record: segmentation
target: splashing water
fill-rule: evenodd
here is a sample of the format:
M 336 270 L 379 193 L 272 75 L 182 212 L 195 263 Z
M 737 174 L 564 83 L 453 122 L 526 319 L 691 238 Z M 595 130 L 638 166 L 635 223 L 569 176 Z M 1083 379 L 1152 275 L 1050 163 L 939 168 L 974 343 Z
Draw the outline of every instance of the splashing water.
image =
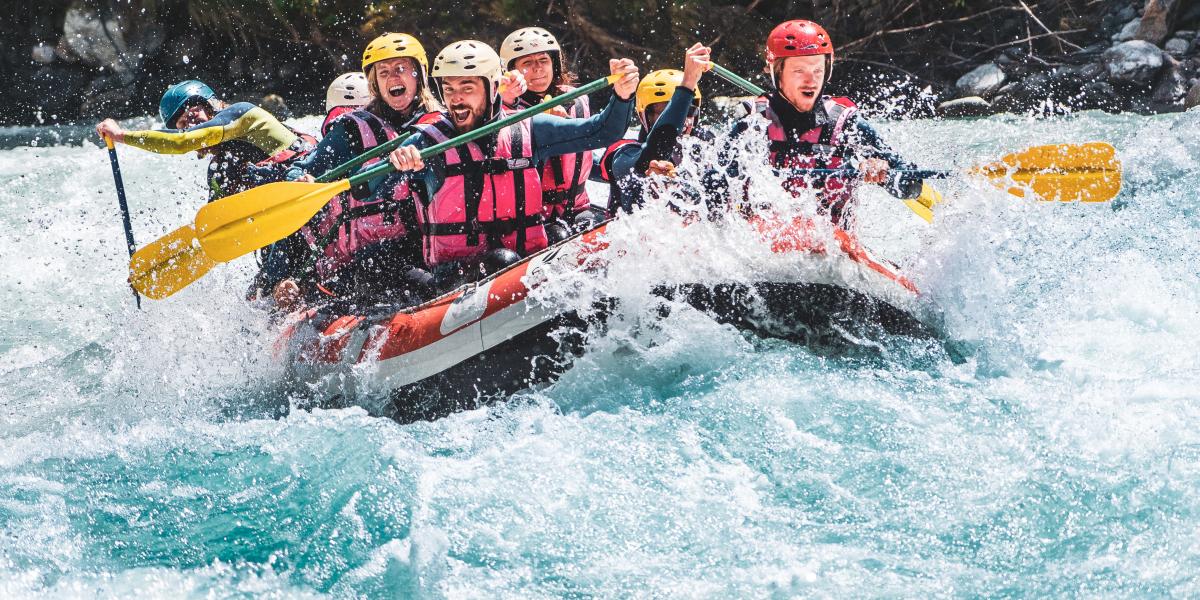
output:
M 1113 205 L 1052 205 L 1020 200 L 966 179 L 942 184 L 949 201 L 929 227 L 879 190 L 865 190 L 860 234 L 870 248 L 900 265 L 941 312 L 947 337 L 971 349 L 963 363 L 900 341 L 879 357 L 828 357 L 786 342 L 753 338 L 692 310 L 648 320 L 637 296 L 657 274 L 735 273 L 748 249 L 719 246 L 739 238 L 664 226 L 671 213 L 654 206 L 613 233 L 615 245 L 645 250 L 638 261 L 614 260 L 603 288 L 622 297 L 630 318 L 616 318 L 558 382 L 495 407 L 404 427 L 349 410 L 288 410 L 267 318 L 239 300 L 254 268 L 248 258 L 222 267 L 176 297 L 135 310 L 125 280 L 126 255 L 105 152 L 40 129 L 1 131 L 0 161 L 0 299 L 5 307 L 0 352 L 0 590 L 4 597 L 603 596 L 744 597 L 923 595 L 1197 595 L 1200 555 L 1192 543 L 1200 526 L 1200 297 L 1198 179 L 1200 113 L 1143 117 L 1084 113 L 1051 121 L 1004 116 L 972 121 L 880 123 L 885 138 L 926 167 L 965 167 L 1032 144 L 1104 139 L 1114 143 L 1125 166 L 1126 189 Z M 190 219 L 203 196 L 202 162 L 120 149 L 138 241 L 145 243 Z

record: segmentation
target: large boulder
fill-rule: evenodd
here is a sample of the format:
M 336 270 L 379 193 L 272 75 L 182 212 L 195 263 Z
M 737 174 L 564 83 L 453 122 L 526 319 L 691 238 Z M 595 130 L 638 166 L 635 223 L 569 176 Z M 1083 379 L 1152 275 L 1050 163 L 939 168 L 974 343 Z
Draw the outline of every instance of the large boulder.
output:
M 165 37 L 163 29 L 147 12 L 130 10 L 128 15 L 110 11 L 101 12 L 94 3 L 83 0 L 77 0 L 67 9 L 63 23 L 63 32 L 60 45 L 71 59 L 76 59 L 84 65 L 114 74 L 122 86 L 128 85 L 137 79 L 143 62 L 156 54 Z
M 1175 22 L 1182 4 L 1182 0 L 1146 0 L 1140 24 L 1133 39 L 1145 41 L 1157 45 L 1162 44 L 1174 30 Z
M 975 96 L 983 98 L 989 97 L 1002 87 L 1006 78 L 1005 72 L 993 63 L 989 62 L 978 67 L 958 79 L 956 87 L 960 94 L 966 97 Z
M 1162 50 L 1148 42 L 1140 40 L 1134 40 L 1115 45 L 1104 53 L 1103 59 L 1110 81 L 1117 84 L 1140 86 L 1147 86 L 1153 83 L 1164 63 Z

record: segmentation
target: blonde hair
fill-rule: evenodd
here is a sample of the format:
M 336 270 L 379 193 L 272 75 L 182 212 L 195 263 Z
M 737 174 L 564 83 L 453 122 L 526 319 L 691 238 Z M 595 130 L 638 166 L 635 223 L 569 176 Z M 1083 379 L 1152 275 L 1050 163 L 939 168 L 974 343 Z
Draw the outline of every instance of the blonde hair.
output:
M 426 82 L 427 78 L 417 77 L 418 90 L 413 101 L 418 105 L 412 107 L 414 114 L 418 107 L 427 112 L 434 112 L 441 111 L 443 107 L 434 97 Z M 375 65 L 373 64 L 367 67 L 366 75 L 368 82 L 368 86 L 372 99 L 365 108 L 369 110 L 378 103 L 387 103 L 382 100 L 375 76 Z M 411 65 L 421 69 L 421 66 L 413 57 L 401 57 L 405 60 L 410 61 Z

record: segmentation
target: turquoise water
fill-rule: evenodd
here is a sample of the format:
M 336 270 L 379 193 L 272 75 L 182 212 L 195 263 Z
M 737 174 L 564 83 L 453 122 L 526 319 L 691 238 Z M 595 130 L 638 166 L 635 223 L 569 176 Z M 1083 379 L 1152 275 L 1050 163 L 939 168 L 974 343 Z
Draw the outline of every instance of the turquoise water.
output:
M 5 131 L 0 161 L 0 507 L 0 597 L 393 597 L 1196 596 L 1200 590 L 1200 355 L 1200 246 L 1198 113 L 1142 117 L 1086 114 L 1051 121 L 999 116 L 979 121 L 888 123 L 882 129 L 898 148 L 932 166 L 970 165 L 1031 144 L 1102 139 L 1113 141 L 1125 166 L 1126 189 L 1115 205 L 1051 205 L 1026 202 L 962 180 L 942 186 L 951 200 L 931 227 L 875 191 L 864 198 L 863 238 L 874 250 L 902 265 L 942 313 L 947 336 L 967 351 L 966 362 L 951 361 L 938 347 L 892 339 L 876 357 L 831 357 L 782 341 L 755 339 L 689 310 L 656 322 L 619 316 L 559 382 L 496 407 L 404 427 L 354 410 L 294 410 L 269 349 L 272 339 L 266 317 L 238 300 L 253 269 L 248 261 L 226 265 L 172 299 L 136 310 L 124 281 L 125 251 L 105 152 L 40 130 Z M 144 243 L 190 219 L 203 195 L 200 161 L 121 150 L 138 241 Z M 674 235 L 651 223 L 628 225 L 670 248 Z M 685 269 L 694 259 L 683 253 L 654 262 L 655 269 Z M 652 276 L 616 265 L 613 284 Z M 35 136 L 39 146 L 12 147 Z

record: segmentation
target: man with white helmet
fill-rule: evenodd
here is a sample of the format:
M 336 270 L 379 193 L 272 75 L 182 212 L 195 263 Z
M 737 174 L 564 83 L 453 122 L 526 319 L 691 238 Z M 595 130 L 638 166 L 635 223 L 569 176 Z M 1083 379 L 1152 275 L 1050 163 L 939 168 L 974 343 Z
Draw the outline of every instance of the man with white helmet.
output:
M 566 67 L 561 46 L 553 34 L 540 27 L 527 27 L 515 31 L 508 35 L 501 45 L 499 54 L 506 69 L 519 71 L 524 77 L 528 90 L 506 106 L 515 109 L 523 109 L 540 103 L 544 100 L 574 90 L 575 76 Z M 543 215 L 547 220 L 546 228 L 552 242 L 569 236 L 572 225 L 577 230 L 588 229 L 594 222 L 585 186 L 592 169 L 592 157 L 590 151 L 563 155 L 547 160 L 542 173 L 543 195 Z M 591 114 L 588 96 L 581 96 L 572 103 L 550 113 L 569 118 L 588 118 Z
M 606 146 L 622 137 L 630 117 L 633 97 L 638 81 L 637 68 L 630 59 L 610 60 L 610 73 L 623 76 L 614 85 L 614 96 L 602 112 L 587 119 L 568 119 L 542 114 L 423 161 L 420 150 L 482 126 L 502 113 L 498 89 L 503 69 L 500 57 L 485 43 L 469 40 L 453 43 L 437 55 L 431 73 L 435 88 L 447 110 L 436 123 L 419 125 L 419 131 L 389 156 L 400 182 L 408 182 L 418 202 L 418 219 L 425 261 L 443 282 L 464 274 L 471 278 L 481 271 L 475 265 L 481 258 L 486 265 L 495 267 L 547 246 L 542 213 L 542 184 L 538 165 L 555 156 Z

